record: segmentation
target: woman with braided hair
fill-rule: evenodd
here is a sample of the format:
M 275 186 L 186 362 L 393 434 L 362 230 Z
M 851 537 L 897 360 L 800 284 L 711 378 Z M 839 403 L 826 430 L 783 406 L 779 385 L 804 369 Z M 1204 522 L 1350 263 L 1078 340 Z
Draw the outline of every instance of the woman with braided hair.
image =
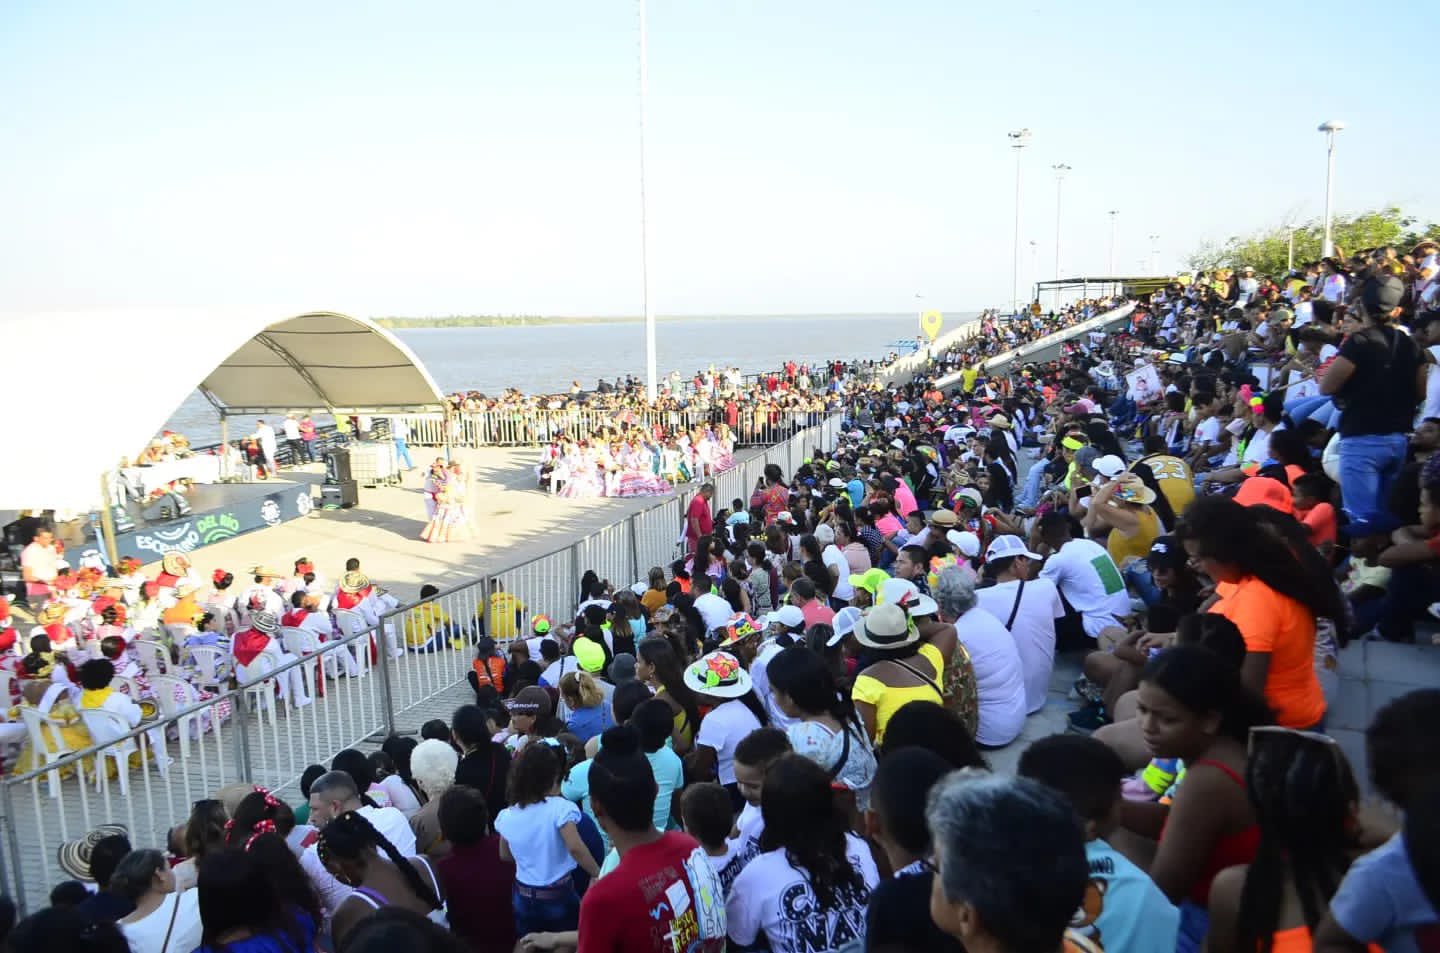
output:
M 317 847 L 319 858 L 334 878 L 355 889 L 336 909 L 332 919 L 332 932 L 338 949 L 343 949 L 346 936 L 356 925 L 383 907 L 395 906 L 434 918 L 443 907 L 443 892 L 433 870 L 423 857 L 406 858 L 358 812 L 350 811 L 333 818 L 321 831 Z

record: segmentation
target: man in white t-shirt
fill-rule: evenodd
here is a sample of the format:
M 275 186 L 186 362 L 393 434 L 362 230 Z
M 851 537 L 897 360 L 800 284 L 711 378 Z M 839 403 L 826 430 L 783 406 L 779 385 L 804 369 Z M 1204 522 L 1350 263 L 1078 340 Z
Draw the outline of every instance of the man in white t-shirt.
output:
M 979 604 L 1007 626 L 1019 652 L 1023 671 L 1027 714 L 1036 712 L 1045 705 L 1054 664 L 1056 620 L 1065 617 L 1065 608 L 1055 584 L 1049 579 L 1031 577 L 1044 558 L 1029 550 L 1019 536 L 1003 535 L 995 538 L 986 550 L 986 565 L 995 573 L 997 585 L 976 591 Z
M 1085 636 L 1096 640 L 1106 628 L 1120 629 L 1117 637 L 1124 634 L 1120 619 L 1131 613 L 1131 602 L 1120 571 L 1104 547 L 1091 540 L 1072 538 L 1069 515 L 1053 512 L 1042 517 L 1039 526 L 1041 540 L 1052 550 L 1041 571 L 1041 577 L 1054 583 L 1071 610 L 1078 615 Z
M 823 548 L 821 556 L 822 561 L 835 579 L 833 594 L 834 598 L 842 602 L 848 603 L 854 595 L 854 586 L 849 582 L 850 570 L 848 561 L 834 542 L 834 530 L 827 524 L 823 524 L 815 530 L 816 539 Z
M 356 781 L 347 772 L 331 771 L 317 779 L 311 786 L 309 801 L 311 810 L 309 823 L 320 831 L 342 813 L 355 812 L 365 819 L 404 857 L 414 856 L 416 848 L 414 833 L 403 813 L 392 807 L 375 808 L 363 805 Z M 311 845 L 300 855 L 301 865 L 315 887 L 328 918 L 351 892 L 351 888 L 341 883 L 329 873 L 318 856 L 317 845 Z

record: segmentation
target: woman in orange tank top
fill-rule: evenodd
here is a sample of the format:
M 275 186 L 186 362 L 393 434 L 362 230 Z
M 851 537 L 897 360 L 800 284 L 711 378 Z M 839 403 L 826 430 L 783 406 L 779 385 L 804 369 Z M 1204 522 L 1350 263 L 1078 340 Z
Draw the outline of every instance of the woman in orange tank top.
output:
M 1251 733 L 1245 786 L 1260 829 L 1260 843 L 1253 862 L 1231 867 L 1214 877 L 1210 895 L 1210 927 L 1207 950 L 1244 953 L 1310 953 L 1313 935 L 1352 860 L 1361 852 L 1357 814 L 1360 792 L 1340 745 L 1327 736 L 1281 728 L 1257 728 Z

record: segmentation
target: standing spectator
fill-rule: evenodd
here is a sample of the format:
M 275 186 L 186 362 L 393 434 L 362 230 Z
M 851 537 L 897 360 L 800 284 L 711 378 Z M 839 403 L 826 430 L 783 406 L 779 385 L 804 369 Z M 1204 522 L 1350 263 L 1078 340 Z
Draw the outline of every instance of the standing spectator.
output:
M 685 532 L 686 552 L 692 554 L 696 552 L 700 538 L 712 534 L 714 525 L 710 502 L 714 495 L 714 484 L 706 482 L 702 485 L 687 507 Z M 696 577 L 704 572 L 704 567 L 700 567 L 696 573 Z
M 1358 306 L 1363 310 L 1364 327 L 1346 339 L 1339 353 L 1320 380 L 1321 393 L 1336 397 L 1343 404 L 1339 428 L 1340 477 L 1344 508 L 1351 517 L 1384 510 L 1390 491 L 1406 459 L 1408 440 L 1418 402 L 1426 393 L 1427 371 L 1423 355 L 1409 335 L 1391 325 L 1400 312 L 1405 289 L 1401 280 L 1390 276 L 1370 277 L 1361 290 Z
M 492 829 L 486 803 L 479 791 L 464 787 L 454 787 L 438 798 L 438 818 L 443 838 L 450 846 L 450 852 L 435 864 L 448 901 L 448 917 L 451 928 L 475 953 L 511 953 L 515 944 L 513 903 L 514 867 L 500 858 L 499 837 Z
M 282 430 L 292 458 L 292 464 L 298 466 L 304 459 L 304 448 L 300 428 L 294 413 L 287 415 L 282 424 Z
M 316 462 L 316 446 L 318 439 L 318 431 L 310 415 L 305 414 L 299 422 L 298 429 L 305 453 L 306 462 Z
M 496 818 L 495 827 L 500 836 L 499 853 L 502 861 L 515 863 L 516 873 L 513 897 L 516 934 L 573 930 L 578 926 L 579 900 L 572 875 L 577 866 L 592 878 L 598 876 L 599 866 L 580 836 L 578 826 L 581 816 L 578 806 L 559 796 L 565 757 L 559 749 L 543 742 L 527 745 L 517 756 L 509 775 L 508 806 Z
M 55 544 L 54 534 L 50 529 L 42 527 L 36 531 L 30 543 L 21 551 L 21 567 L 27 601 L 33 606 L 38 606 L 49 598 L 54 581 L 58 573 L 60 556 Z
M 258 446 L 266 468 L 271 473 L 278 473 L 277 450 L 278 450 L 277 437 L 274 429 L 263 419 L 258 419 L 257 426 L 252 438 Z
M 407 422 L 402 417 L 390 417 L 390 433 L 399 460 L 403 465 L 405 471 L 416 469 L 407 446 L 410 433 Z

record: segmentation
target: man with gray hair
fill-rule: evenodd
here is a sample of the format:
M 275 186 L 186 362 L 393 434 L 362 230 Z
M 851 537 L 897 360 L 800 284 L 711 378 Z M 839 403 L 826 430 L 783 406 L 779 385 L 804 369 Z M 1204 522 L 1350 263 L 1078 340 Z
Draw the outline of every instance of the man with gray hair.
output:
M 1057 792 L 1027 778 L 995 776 L 972 768 L 953 772 L 931 789 L 926 814 L 933 845 L 936 874 L 930 909 L 936 926 L 960 940 L 971 953 L 1054 953 L 1059 950 L 1069 922 L 1081 905 L 1089 878 L 1083 831 L 1072 806 Z
M 321 830 L 339 815 L 353 811 L 362 816 L 406 858 L 416 853 L 416 838 L 405 816 L 396 808 L 365 805 L 355 780 L 346 772 L 332 770 L 315 780 L 310 787 L 310 824 Z M 351 892 L 351 888 L 339 882 L 325 867 L 319 857 L 316 845 L 312 844 L 302 852 L 299 859 L 302 867 L 314 886 L 328 918 Z

